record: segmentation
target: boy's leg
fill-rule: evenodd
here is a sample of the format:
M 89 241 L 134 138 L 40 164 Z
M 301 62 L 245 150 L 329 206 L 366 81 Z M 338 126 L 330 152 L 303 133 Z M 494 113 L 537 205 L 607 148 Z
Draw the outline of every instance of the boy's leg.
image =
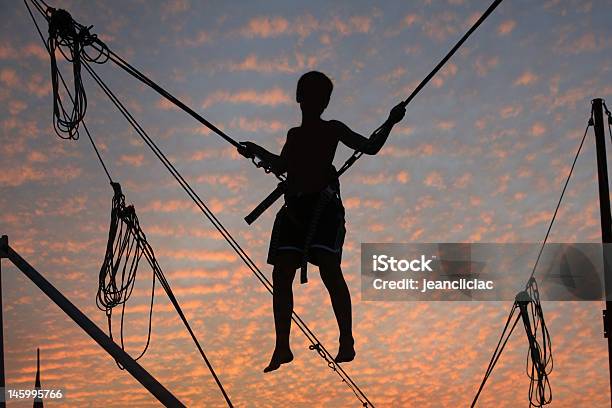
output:
M 291 320 L 293 309 L 293 298 L 292 285 L 300 258 L 299 254 L 287 251 L 284 251 L 278 255 L 276 264 L 273 270 L 273 305 L 276 339 L 275 349 L 268 367 L 264 368 L 264 373 L 278 369 L 281 364 L 289 362 L 293 359 L 289 343 Z
M 319 267 L 322 280 L 329 293 L 332 305 L 339 329 L 340 335 L 340 350 L 336 358 L 337 362 L 351 361 L 354 357 L 354 342 L 352 334 L 352 317 L 350 293 L 342 273 L 340 263 L 337 255 L 324 250 L 317 250 L 316 256 L 319 262 Z

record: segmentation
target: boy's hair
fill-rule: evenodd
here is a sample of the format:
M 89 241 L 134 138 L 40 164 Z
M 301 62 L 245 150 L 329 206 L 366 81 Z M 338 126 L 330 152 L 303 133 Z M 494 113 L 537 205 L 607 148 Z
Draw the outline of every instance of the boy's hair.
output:
M 330 78 L 321 72 L 317 71 L 310 71 L 301 76 L 297 83 L 296 98 L 297 102 L 301 102 L 307 100 L 325 101 L 325 107 L 330 99 L 333 88 L 333 84 Z

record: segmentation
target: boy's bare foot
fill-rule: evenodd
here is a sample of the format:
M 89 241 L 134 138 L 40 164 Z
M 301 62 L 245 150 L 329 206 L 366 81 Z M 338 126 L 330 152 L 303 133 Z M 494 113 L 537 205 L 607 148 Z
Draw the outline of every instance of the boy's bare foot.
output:
M 265 373 L 277 370 L 283 364 L 291 362 L 294 358 L 292 353 L 290 349 L 283 350 L 275 349 L 270 362 L 266 368 L 262 371 Z
M 337 363 L 341 363 L 353 361 L 355 357 L 356 353 L 354 347 L 354 342 L 341 342 L 338 353 L 334 360 Z

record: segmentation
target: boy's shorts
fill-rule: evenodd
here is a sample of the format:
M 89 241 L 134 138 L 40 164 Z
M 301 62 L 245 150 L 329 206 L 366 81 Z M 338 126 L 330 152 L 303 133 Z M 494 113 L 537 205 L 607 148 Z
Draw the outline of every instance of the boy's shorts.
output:
M 276 264 L 276 257 L 280 251 L 294 251 L 303 255 L 306 243 L 306 238 L 311 222 L 312 215 L 319 202 L 321 193 L 311 193 L 294 196 L 285 196 L 285 204 L 279 211 L 276 216 L 272 232 L 268 254 L 267 263 L 272 265 Z M 308 250 L 308 262 L 318 266 L 317 257 L 312 255 L 314 249 L 321 249 L 337 255 L 340 262 L 345 235 L 345 211 L 338 193 L 327 202 L 321 213 Z

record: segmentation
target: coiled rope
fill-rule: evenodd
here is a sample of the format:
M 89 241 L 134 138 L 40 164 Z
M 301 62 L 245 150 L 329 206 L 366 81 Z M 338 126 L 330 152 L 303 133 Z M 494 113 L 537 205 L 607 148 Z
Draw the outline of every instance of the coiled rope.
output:
M 118 183 L 112 183 L 114 194 L 112 202 L 111 219 L 106 252 L 99 276 L 99 282 L 96 300 L 98 307 L 106 313 L 110 336 L 112 340 L 112 312 L 115 307 L 121 306 L 120 331 L 120 347 L 125 348 L 123 335 L 124 327 L 125 306 L 131 295 L 136 281 L 136 275 L 141 259 L 145 258 L 152 270 L 152 286 L 150 300 L 147 340 L 142 352 L 135 359 L 137 360 L 143 356 L 149 347 L 151 336 L 153 305 L 154 304 L 156 280 L 159 281 L 190 335 L 200 354 L 221 392 L 228 406 L 233 407 L 228 395 L 193 331 L 180 306 L 164 274 L 155 257 L 153 250 L 140 226 L 134 207 L 125 205 L 125 198 Z

